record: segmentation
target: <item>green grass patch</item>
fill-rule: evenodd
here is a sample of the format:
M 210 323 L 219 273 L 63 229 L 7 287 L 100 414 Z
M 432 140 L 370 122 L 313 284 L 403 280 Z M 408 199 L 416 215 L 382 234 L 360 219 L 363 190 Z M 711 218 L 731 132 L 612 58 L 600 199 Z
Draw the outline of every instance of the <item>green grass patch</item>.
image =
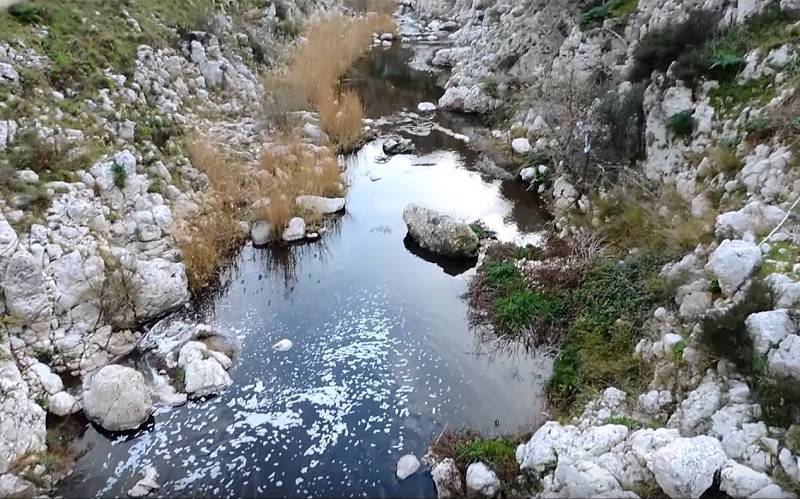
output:
M 127 179 L 127 173 L 124 166 L 115 162 L 110 166 L 111 170 L 113 181 L 116 187 L 120 189 L 124 189 Z
M 626 20 L 629 15 L 637 10 L 638 4 L 638 0 L 610 0 L 600 5 L 592 8 L 580 14 L 579 22 L 581 29 L 586 30 L 600 25 L 607 19 L 614 18 L 620 21 Z
M 624 261 L 609 260 L 601 262 L 589 271 L 580 287 L 575 292 L 575 303 L 581 305 L 570 327 L 566 342 L 554 364 L 554 371 L 546 385 L 546 391 L 551 405 L 558 414 L 571 414 L 591 395 L 609 386 L 614 386 L 627 392 L 635 392 L 644 388 L 649 379 L 648 368 L 642 360 L 634 356 L 634 348 L 641 336 L 641 326 L 651 309 L 657 304 L 661 293 L 651 285 L 666 260 L 666 256 L 654 254 L 641 254 Z
M 694 131 L 696 125 L 696 121 L 693 116 L 694 111 L 691 109 L 687 109 L 668 117 L 665 124 L 668 130 L 672 132 L 674 136 L 682 138 L 690 137 Z
M 485 439 L 478 437 L 459 444 L 455 449 L 455 454 L 458 460 L 470 463 L 475 462 L 482 462 L 494 468 L 499 468 L 515 460 L 515 453 L 517 445 L 511 438 Z
M 625 426 L 632 431 L 640 426 L 638 422 L 631 418 L 627 416 L 616 416 L 612 417 L 609 417 L 604 420 L 602 424 L 621 425 Z

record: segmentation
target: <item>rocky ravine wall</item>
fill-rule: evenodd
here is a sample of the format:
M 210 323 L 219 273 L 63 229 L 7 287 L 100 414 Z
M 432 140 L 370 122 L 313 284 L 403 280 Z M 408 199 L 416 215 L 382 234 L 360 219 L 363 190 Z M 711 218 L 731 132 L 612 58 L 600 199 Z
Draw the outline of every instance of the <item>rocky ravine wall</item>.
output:
M 662 276 L 680 281 L 671 307 L 656 310 L 635 350 L 656 372 L 645 393 L 625 393 L 610 387 L 569 424 L 550 421 L 516 452 L 522 470 L 536 477 L 535 497 L 635 497 L 659 489 L 671 497 L 699 497 L 714 484 L 731 497 L 793 497 L 800 484 L 796 427 L 775 427 L 763 422 L 765 407 L 754 392 L 752 376 L 742 374 L 727 360 L 709 363 L 700 342 L 702 317 L 725 311 L 742 300 L 753 279 L 764 278 L 776 295 L 770 310 L 753 314 L 746 319 L 746 331 L 755 348 L 754 362 L 765 376 L 794 383 L 800 380 L 800 330 L 796 307 L 800 291 L 797 228 L 791 217 L 768 240 L 764 237 L 782 222 L 800 195 L 793 138 L 777 134 L 752 138 L 751 123 L 777 114 L 792 101 L 797 47 L 793 36 L 783 36 L 783 42 L 748 51 L 734 84 L 721 99 L 712 82 L 690 89 L 668 71 L 656 72 L 644 85 L 645 156 L 639 164 L 642 180 L 659 184 L 661 190 L 673 189 L 688 207 L 681 217 L 710 220 L 714 238 L 663 269 Z M 648 32 L 686 20 L 691 10 L 709 9 L 720 13 L 719 26 L 738 25 L 768 8 L 797 9 L 793 1 L 770 2 L 757 0 L 689 2 L 650 0 L 633 1 L 623 29 L 610 19 L 584 31 L 577 22 L 583 7 L 577 2 L 554 2 L 486 0 L 422 0 L 408 2 L 423 19 L 457 20 L 462 27 L 451 36 L 453 46 L 436 52 L 431 64 L 453 67 L 440 106 L 469 113 L 489 113 L 503 103 L 503 86 L 512 81 L 529 93 L 512 104 L 511 130 L 496 130 L 493 135 L 518 154 L 551 153 L 555 144 L 544 122 L 549 118 L 531 104 L 541 83 L 569 76 L 578 82 L 589 82 L 601 70 L 621 94 L 632 88 L 625 78 L 635 65 L 635 50 Z M 539 194 L 550 201 L 560 227 L 569 231 L 575 206 L 590 213 L 591 200 L 576 189 L 567 164 L 520 173 L 525 181 L 537 181 Z M 678 140 L 666 121 L 688 109 L 694 122 L 686 138 Z M 432 472 L 443 497 L 454 480 L 452 462 L 444 462 Z M 737 168 L 722 169 L 712 151 L 721 144 L 731 147 Z M 467 471 L 467 488 L 496 492 L 496 476 L 471 482 Z M 740 90 L 751 85 L 759 90 L 743 97 Z M 798 26 L 787 25 L 779 33 L 789 33 Z M 608 223 L 595 217 L 594 225 Z M 660 213 L 671 215 L 666 205 Z
M 26 477 L 50 474 L 51 470 L 20 465 L 21 459 L 46 452 L 45 412 L 63 416 L 82 410 L 81 390 L 65 390 L 61 373 L 89 380 L 93 372 L 132 351 L 141 335 L 135 326 L 162 316 L 190 300 L 186 271 L 173 236 L 186 218 L 204 216 L 206 178 L 188 162 L 181 148 L 180 131 L 201 130 L 214 141 L 223 143 L 246 160 L 255 161 L 263 141 L 259 110 L 262 95 L 256 59 L 277 56 L 289 39 L 279 29 L 322 11 L 338 8 L 334 0 L 288 2 L 228 3 L 225 8 L 248 12 L 246 25 L 221 10 L 210 10 L 209 30 L 180 33 L 178 46 L 140 44 L 136 49 L 132 75 L 126 77 L 110 67 L 103 71 L 106 83 L 89 99 L 77 90 L 57 91 L 42 77 L 56 65 L 27 38 L 0 33 L 0 160 L 7 160 L 18 177 L 17 192 L 6 190 L 0 198 L 0 497 L 28 492 L 32 485 L 11 472 L 26 472 Z M 32 170 L 20 170 L 15 154 L 33 142 L 61 148 L 100 148 L 94 159 L 65 179 L 42 178 Z M 153 20 L 144 13 L 137 18 L 125 11 L 126 34 L 147 34 Z M 38 220 L 30 218 L 34 210 L 28 193 L 35 190 L 48 200 Z M 172 131 L 172 140 L 158 142 L 156 132 Z M 252 48 L 268 46 L 274 52 L 255 54 Z M 29 34 L 48 28 L 32 25 Z M 256 32 L 260 43 L 252 42 Z

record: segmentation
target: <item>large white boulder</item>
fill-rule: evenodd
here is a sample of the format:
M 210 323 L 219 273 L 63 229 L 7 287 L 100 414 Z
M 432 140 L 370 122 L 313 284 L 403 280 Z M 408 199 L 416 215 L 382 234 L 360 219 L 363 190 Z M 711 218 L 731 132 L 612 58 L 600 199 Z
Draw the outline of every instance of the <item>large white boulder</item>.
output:
M 761 262 L 761 251 L 756 244 L 742 240 L 731 240 L 725 239 L 710 256 L 705 268 L 709 272 L 716 276 L 723 294 L 730 297 L 743 282 L 751 275 L 753 271 Z
M 731 461 L 722 470 L 720 476 L 720 490 L 726 493 L 735 499 L 743 499 L 751 497 L 752 495 L 768 486 L 773 484 L 772 479 L 764 473 L 756 471 L 746 466 Z
M 621 497 L 622 490 L 618 481 L 610 471 L 591 461 L 579 460 L 573 463 L 568 459 L 560 459 L 555 472 L 555 477 L 558 482 L 563 485 L 567 497 L 571 498 L 606 497 Z
M 752 314 L 745 319 L 748 335 L 752 338 L 755 350 L 761 355 L 765 355 L 773 346 L 777 345 L 789 334 L 796 331 L 787 309 L 780 309 L 776 310 L 761 312 Z
M 120 431 L 134 429 L 138 427 L 148 419 L 153 410 L 153 405 L 149 390 L 141 373 L 129 367 L 118 365 L 107 365 L 96 372 L 91 378 L 83 397 L 84 412 L 87 418 L 110 431 Z
M 499 490 L 501 485 L 497 475 L 482 462 L 476 462 L 469 465 L 466 472 L 466 485 L 468 493 L 476 493 L 488 497 L 493 497 Z
M 467 223 L 461 222 L 450 216 L 413 203 L 406 206 L 403 212 L 403 219 L 412 238 L 422 247 L 434 253 L 450 257 L 463 258 L 477 257 L 479 246 L 479 239 L 472 229 Z
M 52 310 L 52 303 L 49 297 L 41 263 L 28 250 L 20 249 L 10 257 L 5 270 L 5 274 L 0 282 L 4 293 L 7 312 L 24 323 L 49 321 Z
M 753 201 L 737 211 L 731 211 L 719 215 L 716 220 L 716 235 L 719 237 L 726 237 L 741 238 L 747 234 L 755 235 L 760 232 L 770 230 L 776 226 L 785 216 L 785 212 L 777 206 L 771 205 L 765 205 L 758 201 Z
M 431 475 L 434 481 L 437 491 L 438 498 L 442 499 L 459 498 L 464 496 L 464 487 L 460 472 L 457 467 L 453 459 L 447 458 L 438 463 L 432 470 Z
M 777 348 L 770 351 L 767 357 L 769 372 L 775 376 L 782 377 L 791 377 L 800 380 L 800 337 L 795 334 L 788 334 L 780 343 Z
M 654 452 L 652 459 L 647 465 L 661 488 L 669 497 L 698 498 L 713 484 L 715 474 L 721 469 L 728 459 L 723 450 L 720 441 L 708 436 L 699 436 L 691 438 L 681 438 L 670 443 Z
M 183 263 L 171 262 L 162 258 L 155 258 L 146 260 L 137 260 L 135 265 L 134 280 L 134 307 L 137 320 L 144 321 L 156 318 L 186 303 L 190 298 L 190 293 L 188 289 L 188 278 Z
M 404 480 L 416 472 L 420 467 L 420 462 L 413 454 L 409 454 L 401 457 L 397 463 L 396 475 L 399 480 Z
M 299 207 L 322 214 L 332 214 L 345 210 L 345 198 L 328 198 L 317 196 L 304 195 L 297 198 L 296 203 Z

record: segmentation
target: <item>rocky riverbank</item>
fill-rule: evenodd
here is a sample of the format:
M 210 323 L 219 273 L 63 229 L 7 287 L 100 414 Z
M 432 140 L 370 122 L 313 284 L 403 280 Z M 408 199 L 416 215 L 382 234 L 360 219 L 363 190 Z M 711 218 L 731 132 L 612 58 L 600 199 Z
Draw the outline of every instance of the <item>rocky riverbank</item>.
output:
M 0 497 L 33 495 L 47 488 L 69 469 L 68 457 L 55 454 L 53 442 L 62 439 L 45 425 L 47 413 L 61 418 L 82 411 L 109 432 L 134 428 L 149 418 L 154 403 L 179 404 L 188 397 L 212 394 L 229 385 L 230 350 L 218 346 L 220 334 L 200 327 L 189 329 L 165 356 L 158 391 L 133 368 L 113 364 L 133 351 L 142 339 L 141 327 L 184 305 L 189 300 L 195 254 L 197 221 L 214 219 L 220 208 L 206 167 L 208 156 L 194 155 L 185 138 L 193 138 L 215 151 L 215 157 L 232 157 L 245 168 L 257 165 L 270 133 L 260 106 L 266 100 L 260 74 L 267 68 L 279 66 L 303 23 L 317 15 L 342 9 L 338 2 L 233 2 L 221 8 L 212 2 L 191 8 L 143 3 L 122 10 L 92 1 L 76 3 L 41 2 L 17 4 L 0 16 L 0 300 Z M 249 236 L 249 220 L 245 211 L 238 231 L 226 243 Z M 339 211 L 310 196 L 302 201 L 324 212 Z M 307 127 L 315 128 L 313 115 L 306 115 Z M 255 223 L 253 238 L 265 238 Z M 288 240 L 297 223 L 282 234 Z
M 474 436 L 457 441 L 458 453 L 433 445 L 431 462 L 440 497 L 464 493 L 463 487 L 489 495 L 533 494 L 537 497 L 697 497 L 717 490 L 731 497 L 794 497 L 800 488 L 796 439 L 800 358 L 796 354 L 797 226 L 792 213 L 800 196 L 796 165 L 796 95 L 797 6 L 790 2 L 682 2 L 661 1 L 561 2 L 453 1 L 406 2 L 406 10 L 430 25 L 455 20 L 459 27 L 450 37 L 451 45 L 428 54 L 428 63 L 452 69 L 440 107 L 482 115 L 494 124 L 492 149 L 505 150 L 520 178 L 552 208 L 560 234 L 572 249 L 539 252 L 493 250 L 484 259 L 470 293 L 481 323 L 490 325 L 495 338 L 554 344 L 560 353 L 547 387 L 554 417 L 530 438 L 493 441 Z M 613 281 L 622 285 L 621 292 L 603 293 Z M 478 448 L 468 461 L 457 457 Z

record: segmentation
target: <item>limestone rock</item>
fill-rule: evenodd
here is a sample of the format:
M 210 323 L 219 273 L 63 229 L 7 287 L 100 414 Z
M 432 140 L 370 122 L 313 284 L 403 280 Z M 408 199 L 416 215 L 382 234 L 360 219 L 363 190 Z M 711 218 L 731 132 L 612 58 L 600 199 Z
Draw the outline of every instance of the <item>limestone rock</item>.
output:
M 469 465 L 466 472 L 466 485 L 468 493 L 476 493 L 488 497 L 492 497 L 500 490 L 500 481 L 494 472 L 481 462 L 476 462 Z
M 253 224 L 250 230 L 250 236 L 254 245 L 264 245 L 270 243 L 274 238 L 274 227 L 268 221 L 259 220 Z
M 416 472 L 420 466 L 419 460 L 412 454 L 402 456 L 398 461 L 397 466 L 396 475 L 399 480 L 404 480 Z
M 284 230 L 283 235 L 283 240 L 288 242 L 295 241 L 299 240 L 304 238 L 306 233 L 306 227 L 305 222 L 302 218 L 298 217 L 293 217 L 289 222 L 288 227 Z
M 720 490 L 726 493 L 735 499 L 743 499 L 748 498 L 757 492 L 772 484 L 772 479 L 767 475 L 732 461 L 721 470 Z
M 296 204 L 301 207 L 324 215 L 336 213 L 345 209 L 345 198 L 328 198 L 317 196 L 303 195 L 305 196 L 299 196 L 296 200 Z
M 185 368 L 185 388 L 187 393 L 191 396 L 202 396 L 214 394 L 222 391 L 232 384 L 232 380 L 220 363 L 214 358 L 207 358 L 189 363 Z
M 107 365 L 96 372 L 91 378 L 83 397 L 84 413 L 89 420 L 97 423 L 109 431 L 120 431 L 134 429 L 138 427 L 148 419 L 153 410 L 153 404 L 149 391 L 142 374 L 131 368 L 119 365 Z
M 74 413 L 80 410 L 80 405 L 74 397 L 65 391 L 62 391 L 48 398 L 48 411 L 58 416 L 66 416 Z
M 512 149 L 516 154 L 523 155 L 531 151 L 532 147 L 527 138 L 523 137 L 519 137 L 521 138 L 516 138 L 512 140 L 511 145 Z
M 768 311 L 751 314 L 745 321 L 747 329 L 748 335 L 752 338 L 755 350 L 760 354 L 764 355 L 773 347 L 779 344 L 786 336 L 795 331 L 793 323 L 786 308 L 776 310 Z
M 18 459 L 28 455 L 41 452 L 46 449 L 45 440 L 46 435 L 45 420 L 45 412 L 29 395 L 28 384 L 24 381 L 16 364 L 13 360 L 0 361 L 0 474 L 8 471 L 11 464 Z M 2 343 L 0 345 L 0 352 L 4 352 Z
M 788 376 L 800 380 L 800 337 L 795 334 L 788 334 L 780 343 L 777 348 L 770 351 L 767 357 L 769 372 L 775 376 L 785 377 Z
M 148 260 L 137 260 L 134 275 L 136 293 L 134 297 L 134 304 L 136 316 L 140 321 L 146 321 L 157 317 L 184 304 L 189 300 L 188 279 L 183 263 L 171 262 L 162 258 L 155 258 Z
M 434 481 L 437 491 L 438 499 L 444 499 L 459 498 L 464 496 L 464 485 L 459 471 L 453 459 L 447 458 L 438 463 L 432 470 L 431 475 Z
M 705 269 L 717 277 L 722 291 L 726 296 L 731 296 L 734 292 L 751 274 L 761 261 L 761 251 L 754 243 L 741 240 L 731 240 L 725 239 L 711 255 Z
M 450 257 L 471 258 L 477 256 L 479 247 L 479 239 L 470 226 L 464 222 L 460 222 L 448 215 L 440 213 L 425 207 L 411 203 L 403 210 L 403 219 L 412 238 L 422 247 L 434 253 Z
M 691 438 L 683 438 L 676 440 L 657 450 L 652 457 L 652 461 L 647 463 L 657 482 L 664 492 L 671 497 L 699 498 L 713 483 L 715 475 L 726 462 L 727 458 L 718 439 L 706 436 L 698 436 Z
M 158 474 L 156 470 L 151 466 L 146 466 L 139 474 L 143 477 L 128 491 L 128 495 L 132 497 L 141 497 L 147 495 L 154 490 L 156 490 L 161 487 L 156 481 Z

